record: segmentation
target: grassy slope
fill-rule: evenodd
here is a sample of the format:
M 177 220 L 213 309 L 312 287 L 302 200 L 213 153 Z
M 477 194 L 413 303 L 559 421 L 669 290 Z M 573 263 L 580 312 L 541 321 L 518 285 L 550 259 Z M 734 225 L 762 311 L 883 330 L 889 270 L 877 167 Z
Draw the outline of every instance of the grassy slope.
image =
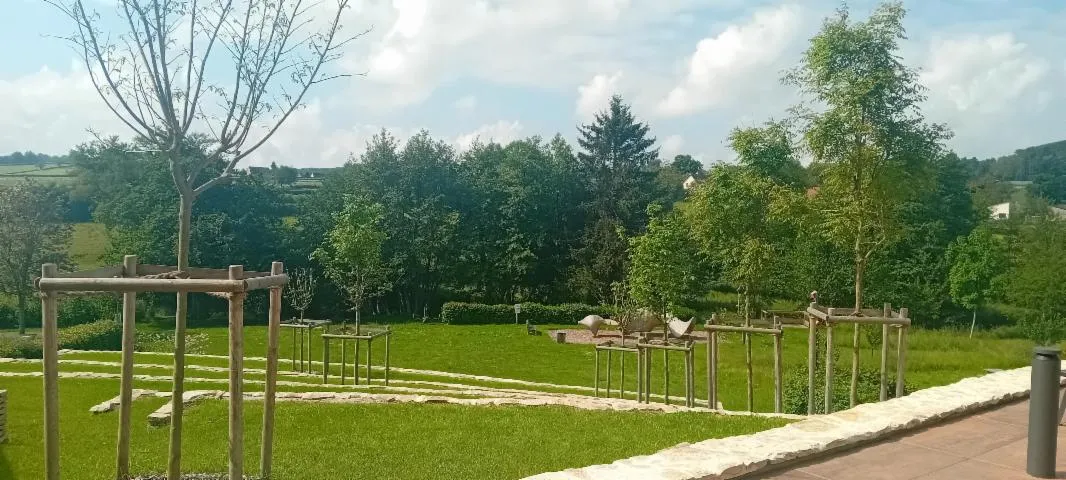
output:
M 102 258 L 106 253 L 109 243 L 106 227 L 98 223 L 74 223 L 71 241 L 68 251 L 71 260 L 76 264 L 78 269 L 85 270 L 95 268 L 103 265 Z
M 391 347 L 392 366 L 475 374 L 569 385 L 592 386 L 594 350 L 588 345 L 556 344 L 545 336 L 527 336 L 523 325 L 457 326 L 434 324 L 401 324 L 393 327 L 396 331 Z M 983 374 L 985 368 L 1012 368 L 1026 365 L 1032 343 L 1027 341 L 996 339 L 980 334 L 971 339 L 958 332 L 914 329 L 909 336 L 906 373 L 908 382 L 919 388 L 946 384 L 971 376 Z M 745 376 L 743 347 L 738 334 L 723 336 L 720 355 L 720 390 L 724 407 L 732 409 L 744 408 Z M 772 341 L 768 338 L 756 336 L 752 346 L 755 369 L 756 410 L 772 411 Z M 805 330 L 788 329 L 783 347 L 785 370 L 805 367 L 807 346 Z M 245 338 L 246 356 L 263 356 L 265 349 L 265 327 L 247 327 Z M 205 353 L 226 355 L 226 328 L 195 329 L 209 335 Z M 696 387 L 698 396 L 706 398 L 705 346 L 699 343 L 696 355 Z M 674 396 L 682 391 L 682 365 L 681 356 L 671 358 L 671 391 Z M 840 368 L 846 370 L 850 364 L 850 335 L 837 335 Z M 879 364 L 879 350 L 864 345 L 861 357 L 862 364 L 875 369 Z M 654 359 L 653 391 L 662 392 L 662 356 L 657 354 Z M 627 388 L 634 388 L 633 357 L 627 356 Z M 284 336 L 281 343 L 281 355 L 284 360 L 291 354 L 291 337 Z M 383 355 L 383 347 L 375 345 L 373 354 L 379 366 Z M 313 353 L 316 360 L 321 360 L 321 343 L 316 343 Z M 615 356 L 614 386 L 617 387 L 618 364 Z M 894 368 L 894 357 L 890 357 L 890 369 Z M 288 361 L 281 361 L 282 369 L 288 366 Z
M 633 455 L 650 453 L 677 443 L 740 434 L 781 425 L 782 421 L 737 417 L 710 417 L 698 414 L 662 414 L 583 411 L 556 407 L 470 407 L 443 405 L 342 405 L 285 403 L 279 405 L 274 468 L 278 479 L 317 478 L 415 479 L 448 478 L 479 479 L 518 478 L 538 472 L 605 462 Z M 118 381 L 62 379 L 61 404 L 62 469 L 66 479 L 105 479 L 112 473 L 117 414 L 90 415 L 88 407 L 115 394 Z M 0 478 L 25 479 L 42 477 L 40 397 L 40 379 L 0 378 L 0 389 L 9 389 L 9 443 L 0 446 Z M 222 402 L 206 402 L 187 410 L 183 464 L 188 471 L 224 471 L 226 463 L 226 405 Z M 148 428 L 143 418 L 165 401 L 154 399 L 134 402 L 133 467 L 136 472 L 161 471 L 165 463 L 167 428 Z M 253 473 L 258 465 L 258 432 L 262 414 L 259 403 L 249 402 L 245 411 L 246 438 L 245 442 L 246 464 Z

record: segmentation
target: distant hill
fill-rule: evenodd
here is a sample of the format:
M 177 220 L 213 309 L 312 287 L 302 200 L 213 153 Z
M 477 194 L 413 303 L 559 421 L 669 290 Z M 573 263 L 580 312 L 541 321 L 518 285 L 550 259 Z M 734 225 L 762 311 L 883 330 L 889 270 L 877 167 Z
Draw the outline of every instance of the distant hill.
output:
M 56 164 L 61 165 L 66 164 L 66 156 L 53 156 L 45 154 L 37 153 L 31 151 L 21 152 L 17 151 L 8 155 L 0 155 L 0 165 L 37 165 Z
M 1032 194 L 1045 198 L 1054 204 L 1066 203 L 1066 140 L 1016 150 L 1014 154 L 985 160 L 966 159 L 970 166 L 973 183 L 978 186 L 989 186 L 995 184 L 1006 184 L 1016 188 L 1025 186 Z

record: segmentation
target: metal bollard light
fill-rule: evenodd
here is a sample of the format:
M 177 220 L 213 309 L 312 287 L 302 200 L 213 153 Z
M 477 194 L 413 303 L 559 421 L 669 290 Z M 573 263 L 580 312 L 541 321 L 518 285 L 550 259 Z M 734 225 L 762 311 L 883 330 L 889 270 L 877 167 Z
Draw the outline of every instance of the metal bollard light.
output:
M 1038 478 L 1055 478 L 1058 420 L 1058 407 L 1061 364 L 1059 347 L 1035 347 L 1032 362 L 1027 454 L 1027 473 Z

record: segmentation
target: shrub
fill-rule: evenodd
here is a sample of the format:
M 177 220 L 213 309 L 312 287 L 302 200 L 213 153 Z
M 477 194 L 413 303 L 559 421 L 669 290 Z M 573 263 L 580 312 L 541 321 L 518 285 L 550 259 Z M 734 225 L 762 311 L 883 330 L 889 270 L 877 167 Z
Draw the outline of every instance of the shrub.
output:
M 68 327 L 59 331 L 59 347 L 63 349 L 86 350 L 121 350 L 122 325 L 113 320 L 105 319 L 89 323 Z
M 784 381 L 783 404 L 784 413 L 807 415 L 808 375 L 806 366 L 787 371 Z M 832 404 L 835 412 L 849 408 L 850 399 L 849 395 L 851 374 L 850 365 L 841 367 L 839 363 L 835 363 Z M 857 395 L 859 403 L 870 403 L 879 401 L 880 393 L 879 370 L 864 368 L 860 368 Z M 825 385 L 825 363 L 824 355 L 819 357 L 816 368 L 814 395 L 814 413 L 824 413 Z M 895 398 L 895 375 L 890 371 L 887 376 L 888 398 Z M 905 383 L 904 394 L 913 391 L 913 387 Z M 840 351 L 834 351 L 835 356 Z
M 513 305 L 491 305 L 472 303 L 448 302 L 443 305 L 441 313 L 441 320 L 445 323 L 456 325 L 502 324 L 514 323 L 515 317 Z M 528 319 L 531 323 L 542 324 L 568 324 L 573 323 L 590 314 L 609 316 L 611 309 L 605 306 L 594 306 L 578 304 L 545 305 L 534 303 L 523 303 L 519 317 L 520 323 Z
M 11 358 L 21 358 L 38 359 L 42 358 L 42 346 L 38 337 L 22 337 L 15 335 L 5 335 L 0 337 L 0 357 Z

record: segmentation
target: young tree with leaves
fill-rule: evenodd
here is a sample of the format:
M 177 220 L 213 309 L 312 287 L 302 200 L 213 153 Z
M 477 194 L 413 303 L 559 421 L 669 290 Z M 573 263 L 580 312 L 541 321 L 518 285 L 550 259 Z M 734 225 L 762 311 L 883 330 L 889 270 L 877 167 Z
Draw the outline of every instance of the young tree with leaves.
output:
M 724 278 L 741 293 L 741 312 L 746 324 L 751 321 L 751 302 L 768 293 L 775 282 L 775 274 L 780 268 L 778 259 L 784 253 L 779 240 L 787 235 L 788 222 L 778 214 L 778 205 L 785 200 L 786 190 L 749 168 L 742 166 L 716 166 L 711 171 L 706 181 L 698 186 L 680 208 L 701 250 L 721 268 Z
M 987 227 L 980 227 L 973 230 L 968 236 L 959 238 L 949 246 L 947 254 L 950 263 L 949 282 L 951 296 L 960 305 L 973 311 L 970 333 L 971 338 L 976 322 L 977 311 L 988 301 L 997 297 L 1001 292 L 1002 285 L 1000 281 L 1006 274 L 1009 268 L 1009 260 L 1006 247 L 1003 242 L 995 237 Z
M 16 296 L 19 335 L 25 335 L 27 302 L 32 296 L 34 289 L 33 278 L 39 275 L 42 263 L 65 264 L 67 248 L 72 230 L 63 220 L 65 205 L 64 193 L 57 188 L 38 184 L 28 180 L 18 184 L 0 188 L 0 292 Z
M 1066 336 L 1066 279 L 1062 274 L 1066 269 L 1066 225 L 1063 221 L 1043 218 L 1022 228 L 1012 268 L 1009 274 L 1007 288 L 1007 297 L 1011 302 L 1028 310 L 1020 324 L 1031 339 L 1043 345 L 1052 345 Z
M 673 212 L 664 212 L 661 206 L 654 204 L 647 209 L 651 219 L 646 234 L 631 239 L 630 267 L 627 277 L 630 295 L 638 303 L 649 308 L 662 318 L 664 341 L 668 340 L 667 316 L 670 309 L 682 306 L 696 294 L 697 278 L 701 262 L 694 250 L 687 228 L 680 216 Z
M 364 198 L 349 196 L 343 211 L 335 216 L 335 225 L 329 232 L 325 241 L 311 256 L 324 266 L 326 274 L 348 297 L 356 316 L 355 326 L 357 335 L 360 330 L 361 317 L 360 312 L 366 300 L 373 298 L 389 288 L 387 280 L 387 267 L 382 259 L 382 248 L 388 235 L 379 227 L 384 217 L 383 207 Z
M 298 269 L 292 273 L 291 281 L 288 286 L 286 295 L 291 305 L 298 313 L 298 320 L 304 320 L 306 310 L 311 306 L 317 284 L 317 279 L 313 270 L 309 269 Z
M 341 75 L 328 75 L 326 68 L 340 57 L 341 48 L 352 39 L 341 36 L 341 17 L 350 0 L 337 0 L 330 20 L 317 22 L 313 14 L 322 11 L 299 0 L 199 1 L 119 0 L 115 18 L 106 18 L 87 8 L 84 0 L 47 0 L 73 21 L 76 29 L 67 38 L 81 57 L 104 105 L 130 129 L 147 150 L 166 160 L 179 200 L 177 247 L 177 269 L 188 269 L 193 203 L 207 190 L 231 179 L 239 162 L 260 148 L 302 103 L 310 87 Z M 183 390 L 187 294 L 177 293 L 173 398 L 181 398 Z M 175 403 L 171 421 L 170 456 L 166 475 L 171 479 L 180 477 L 181 402 Z M 210 148 L 204 157 L 190 157 L 185 150 L 193 132 L 210 133 Z M 123 30 L 112 35 L 113 25 Z
M 852 21 L 845 6 L 824 22 L 821 31 L 813 37 L 800 65 L 786 76 L 786 82 L 797 86 L 817 104 L 824 107 L 822 111 L 802 113 L 804 143 L 820 173 L 821 187 L 817 197 L 825 219 L 824 230 L 832 241 L 851 250 L 854 262 L 854 313 L 860 316 L 863 305 L 864 279 L 871 256 L 897 239 L 901 235 L 900 207 L 928 184 L 926 176 L 931 160 L 943 154 L 942 144 L 950 135 L 944 126 L 926 123 L 918 107 L 926 98 L 916 72 L 902 63 L 898 55 L 899 41 L 906 37 L 902 22 L 906 11 L 899 2 L 881 4 L 866 21 Z M 858 376 L 858 358 L 856 354 L 852 367 L 852 392 Z M 853 348 L 858 349 L 860 326 L 854 326 Z

